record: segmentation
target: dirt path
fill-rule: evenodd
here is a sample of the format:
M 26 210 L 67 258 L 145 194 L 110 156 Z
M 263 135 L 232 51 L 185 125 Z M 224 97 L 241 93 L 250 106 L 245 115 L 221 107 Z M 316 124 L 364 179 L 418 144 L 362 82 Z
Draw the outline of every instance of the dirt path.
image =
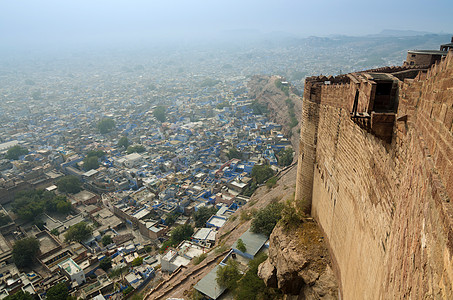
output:
M 216 266 L 219 260 L 225 256 L 228 252 L 228 250 L 216 255 L 212 252 L 205 260 L 198 265 L 190 265 L 187 267 L 183 267 L 179 268 L 166 280 L 161 283 L 155 288 L 145 295 L 144 299 L 164 299 L 164 297 L 168 297 L 172 296 L 176 292 L 182 292 L 182 295 L 187 290 L 187 286 L 191 287 L 207 274 L 212 268 Z

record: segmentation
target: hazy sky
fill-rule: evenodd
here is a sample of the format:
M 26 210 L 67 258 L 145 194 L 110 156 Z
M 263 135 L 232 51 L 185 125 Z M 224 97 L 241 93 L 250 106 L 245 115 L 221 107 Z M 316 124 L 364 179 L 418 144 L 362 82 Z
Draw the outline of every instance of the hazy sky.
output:
M 171 39 L 220 36 L 223 32 L 233 30 L 257 30 L 262 33 L 268 33 L 282 31 L 301 36 L 317 35 L 324 36 L 332 34 L 361 35 L 378 33 L 384 29 L 411 30 L 448 33 L 453 31 L 453 0 L 411 0 L 389 0 L 369 1 L 347 0 L 340 1 L 326 0 L 202 0 L 164 0 L 160 1 L 150 0 L 18 0 L 0 0 L 0 47 L 11 45 L 24 45 L 52 41 L 58 43 L 85 41 L 96 41 L 111 42 L 149 40 L 158 37 L 167 37 Z

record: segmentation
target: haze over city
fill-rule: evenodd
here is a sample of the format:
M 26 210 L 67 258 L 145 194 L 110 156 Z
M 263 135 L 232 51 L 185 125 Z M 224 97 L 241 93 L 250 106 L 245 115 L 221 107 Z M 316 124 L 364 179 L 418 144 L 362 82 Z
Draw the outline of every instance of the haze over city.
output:
M 40 48 L 90 46 L 99 45 L 112 47 L 154 45 L 164 42 L 183 43 L 203 40 L 220 41 L 237 37 L 247 39 L 281 37 L 289 36 L 293 37 L 377 34 L 386 29 L 405 30 L 433 33 L 448 33 L 453 27 L 453 21 L 450 13 L 453 9 L 453 3 L 447 0 L 430 2 L 422 1 L 376 1 L 372 2 L 323 0 L 319 1 L 271 1 L 267 0 L 241 1 L 237 0 L 227 1 L 147 1 L 143 0 L 125 1 L 86 1 L 51 1 L 47 0 L 39 1 L 23 0 L 25 1 L 2 1 L 0 13 L 0 35 L 2 39 L 2 48 L 27 49 Z
M 0 300 L 147 299 L 238 300 L 321 299 L 453 299 L 453 216 L 453 157 L 453 51 L 453 1 L 270 0 L 171 0 L 167 1 L 125 0 L 0 0 Z

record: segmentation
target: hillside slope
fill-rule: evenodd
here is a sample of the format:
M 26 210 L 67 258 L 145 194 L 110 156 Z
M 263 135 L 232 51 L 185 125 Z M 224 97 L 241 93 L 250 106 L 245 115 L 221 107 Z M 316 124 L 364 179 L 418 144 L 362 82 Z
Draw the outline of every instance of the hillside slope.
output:
M 251 99 L 255 99 L 260 103 L 268 106 L 269 114 L 269 118 L 275 122 L 283 126 L 283 132 L 290 137 L 293 148 L 297 154 L 299 145 L 299 134 L 302 106 L 302 97 L 298 96 L 298 91 L 290 85 L 288 85 L 287 96 L 281 88 L 277 87 L 276 82 L 286 81 L 281 76 L 257 76 L 252 77 L 248 83 L 248 87 L 250 90 L 249 95 Z M 294 105 L 293 112 L 295 117 L 297 120 L 297 125 L 291 128 L 290 105 L 287 100 L 289 99 Z

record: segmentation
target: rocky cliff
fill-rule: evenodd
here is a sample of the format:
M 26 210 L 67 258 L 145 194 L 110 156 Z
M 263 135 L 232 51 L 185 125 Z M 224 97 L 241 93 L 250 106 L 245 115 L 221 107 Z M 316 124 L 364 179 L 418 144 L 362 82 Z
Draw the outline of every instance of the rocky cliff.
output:
M 336 299 L 338 294 L 338 288 L 334 274 L 330 266 L 330 260 L 328 251 L 322 234 L 316 223 L 311 219 L 307 219 L 297 228 L 287 229 L 281 224 L 276 227 L 271 234 L 270 241 L 269 258 L 260 266 L 258 275 L 264 280 L 267 286 L 281 289 L 285 295 L 285 299 Z
M 282 124 L 284 133 L 288 136 L 290 136 L 293 147 L 296 152 L 298 152 L 299 142 L 299 133 L 301 117 L 302 103 L 302 98 L 298 95 L 298 91 L 290 85 L 287 86 L 287 93 L 276 85 L 277 81 L 282 81 L 286 80 L 279 76 L 253 76 L 248 83 L 249 91 L 250 89 L 249 95 L 251 99 L 256 99 L 258 102 L 268 106 L 269 114 L 269 118 L 279 124 Z M 291 123 L 290 112 L 287 99 L 290 99 L 294 105 L 294 113 L 298 123 L 295 127 L 291 127 Z

